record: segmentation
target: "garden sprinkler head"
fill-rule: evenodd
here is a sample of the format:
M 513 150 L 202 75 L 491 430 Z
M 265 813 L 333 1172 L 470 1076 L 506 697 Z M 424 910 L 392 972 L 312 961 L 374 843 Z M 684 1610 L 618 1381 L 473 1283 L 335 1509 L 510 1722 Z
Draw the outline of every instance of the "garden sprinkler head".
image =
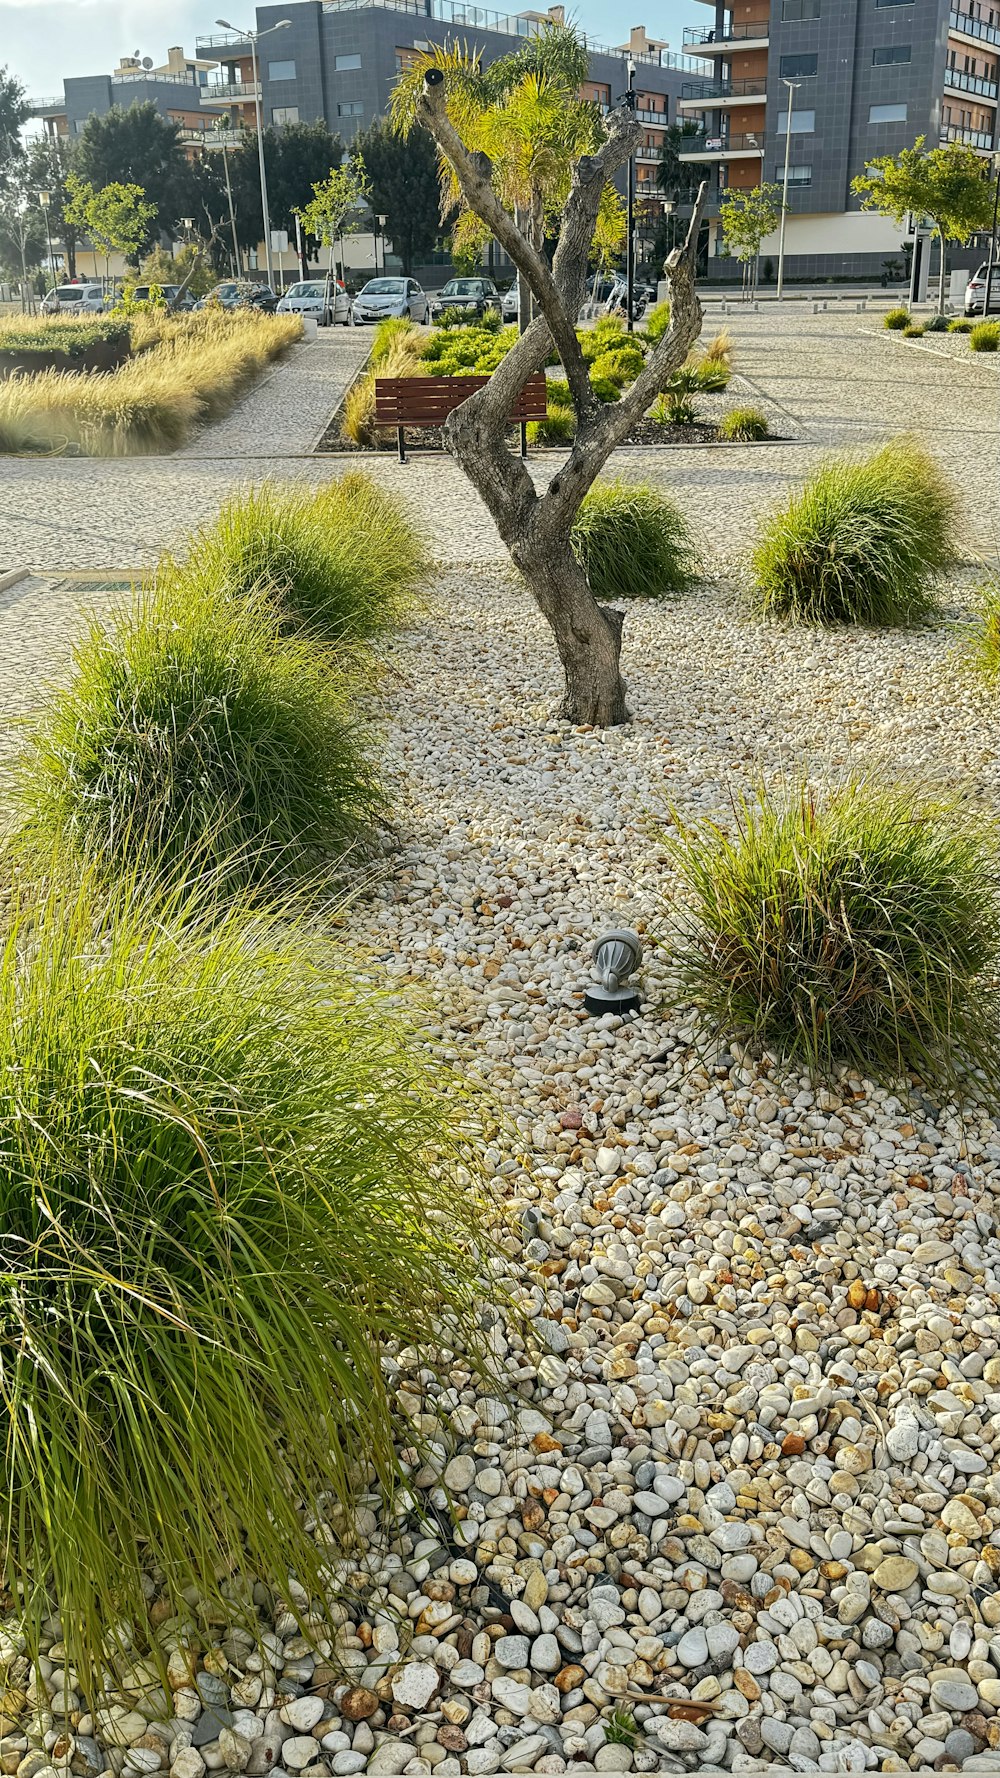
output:
M 593 956 L 600 978 L 600 985 L 590 985 L 584 993 L 585 1009 L 596 1017 L 608 1013 L 622 1014 L 639 1010 L 640 996 L 636 989 L 625 985 L 638 966 L 642 955 L 641 942 L 637 933 L 629 928 L 605 933 L 594 945 Z

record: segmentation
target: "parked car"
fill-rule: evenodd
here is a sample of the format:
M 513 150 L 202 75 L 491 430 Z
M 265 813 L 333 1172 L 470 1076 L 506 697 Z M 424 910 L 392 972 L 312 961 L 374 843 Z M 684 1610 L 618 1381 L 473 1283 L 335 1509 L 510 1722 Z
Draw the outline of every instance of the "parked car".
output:
M 131 294 L 134 300 L 148 301 L 152 291 L 158 289 L 162 294 L 164 300 L 169 308 L 184 311 L 194 309 L 195 300 L 186 289 L 181 295 L 181 286 L 174 284 L 166 284 L 158 285 L 144 284 L 131 287 Z
M 502 297 L 501 309 L 503 320 L 508 323 L 517 321 L 519 316 L 519 287 L 516 280 Z
M 414 280 L 404 277 L 378 277 L 368 281 L 355 298 L 352 307 L 352 318 L 355 325 L 375 323 L 390 317 L 408 316 L 415 322 L 426 323 L 429 317 L 429 304 L 425 293 Z
M 48 291 L 42 300 L 41 309 L 42 314 L 95 314 L 103 312 L 105 305 L 105 295 L 101 285 L 96 283 L 79 283 L 55 287 Z
M 295 283 L 282 295 L 277 306 L 277 313 L 296 313 L 314 317 L 320 325 L 341 324 L 347 326 L 351 321 L 351 302 L 343 283 L 337 279 L 318 279 Z
M 227 309 L 255 308 L 264 312 L 273 313 L 277 310 L 278 298 L 275 292 L 267 285 L 242 280 L 236 281 L 231 280 L 220 283 L 196 303 L 196 308 L 201 309 L 216 303 Z
M 448 308 L 474 309 L 480 317 L 489 311 L 494 312 L 501 309 L 501 296 L 492 279 L 477 277 L 450 278 L 440 292 L 430 298 L 430 311 L 433 319 Z
M 964 305 L 966 318 L 986 312 L 985 298 L 988 265 L 985 261 L 972 275 L 966 287 Z M 1000 261 L 993 266 L 988 308 L 989 313 L 1000 312 Z

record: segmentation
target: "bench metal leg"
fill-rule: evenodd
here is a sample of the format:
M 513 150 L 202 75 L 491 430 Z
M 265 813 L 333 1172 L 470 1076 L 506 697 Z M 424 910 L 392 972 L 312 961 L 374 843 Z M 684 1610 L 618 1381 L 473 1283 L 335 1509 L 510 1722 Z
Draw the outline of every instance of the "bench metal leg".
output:
M 520 424 L 520 437 L 521 439 L 520 452 L 522 459 L 526 458 L 528 453 L 527 448 L 527 424 L 523 420 Z
M 401 424 L 397 429 L 398 459 L 400 463 L 406 463 L 406 458 L 404 444 L 404 429 Z

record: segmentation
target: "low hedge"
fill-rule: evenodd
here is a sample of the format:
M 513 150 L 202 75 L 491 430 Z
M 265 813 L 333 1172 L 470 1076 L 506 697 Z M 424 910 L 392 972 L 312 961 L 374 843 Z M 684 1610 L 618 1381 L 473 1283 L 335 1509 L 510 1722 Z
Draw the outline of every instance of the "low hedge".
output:
M 15 374 L 37 374 L 47 370 L 95 371 L 108 372 L 118 369 L 131 354 L 131 336 L 128 321 L 108 318 L 89 321 L 54 321 L 48 325 L 17 327 L 0 330 L 0 380 Z

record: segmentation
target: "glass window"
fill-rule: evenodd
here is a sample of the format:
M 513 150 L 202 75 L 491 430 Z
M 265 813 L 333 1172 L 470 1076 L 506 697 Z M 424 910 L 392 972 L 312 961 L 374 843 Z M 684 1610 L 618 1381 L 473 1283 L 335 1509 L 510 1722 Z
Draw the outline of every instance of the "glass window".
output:
M 292 80 L 296 79 L 296 65 L 294 60 L 271 61 L 268 66 L 269 77 L 270 81 Z
M 816 19 L 821 16 L 821 0 L 782 0 L 782 19 L 787 22 L 792 22 Z
M 873 66 L 880 66 L 900 64 L 908 64 L 911 60 L 911 46 L 906 44 L 877 47 L 873 52 Z
M 361 54 L 349 54 L 337 55 L 335 59 L 335 69 L 339 72 L 360 69 L 362 65 Z
M 271 112 L 272 122 L 276 125 L 284 125 L 299 122 L 299 111 L 297 106 L 274 107 Z
M 811 77 L 816 76 L 818 59 L 816 54 L 790 54 L 781 56 L 779 71 L 781 78 Z
M 812 166 L 803 164 L 790 165 L 788 169 L 788 180 L 789 186 L 810 186 L 812 181 Z M 776 183 L 781 184 L 784 178 L 784 167 L 783 163 L 775 167 L 774 179 Z
M 876 0 L 876 7 L 892 6 L 903 4 L 913 4 L 915 0 Z
M 815 128 L 815 110 L 793 109 L 790 134 L 805 133 L 812 133 Z M 788 110 L 778 113 L 778 123 L 777 134 L 782 135 L 789 134 L 788 123 Z
M 363 115 L 364 108 L 361 101 L 346 101 L 337 104 L 338 116 L 343 117 L 357 117 Z
M 875 104 L 869 107 L 868 123 L 872 124 L 902 122 L 907 122 L 907 106 L 904 102 L 893 104 Z

